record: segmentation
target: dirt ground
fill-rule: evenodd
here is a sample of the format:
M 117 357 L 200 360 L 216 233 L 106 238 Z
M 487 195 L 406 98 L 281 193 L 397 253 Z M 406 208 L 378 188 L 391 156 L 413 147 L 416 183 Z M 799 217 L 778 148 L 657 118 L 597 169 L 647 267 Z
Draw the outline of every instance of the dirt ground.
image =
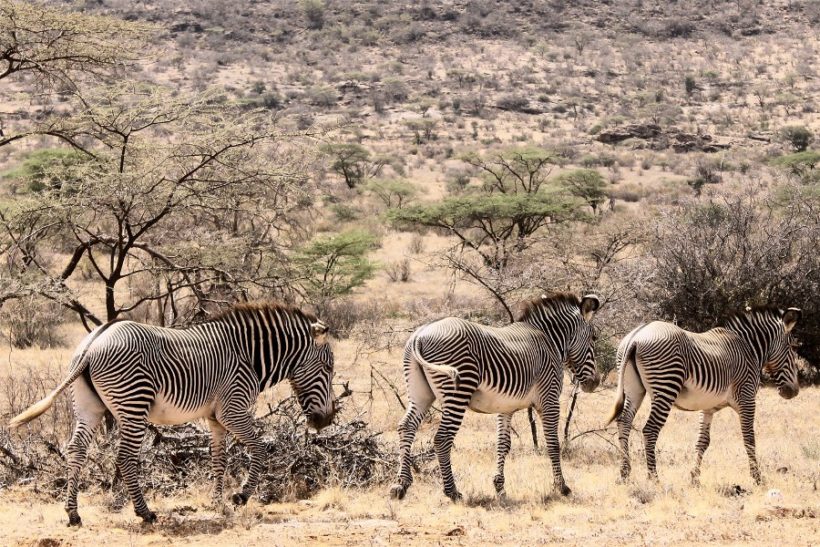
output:
M 820 389 L 808 388 L 792 401 L 781 400 L 772 389 L 760 393 L 757 419 L 758 451 L 765 483 L 757 488 L 750 478 L 736 416 L 729 409 L 717 414 L 713 425 L 712 446 L 705 457 L 701 487 L 692 487 L 688 481 L 697 433 L 697 413 L 673 412 L 660 437 L 658 455 L 660 484 L 647 482 L 639 433 L 632 437 L 633 478 L 628 484 L 617 484 L 618 464 L 613 427 L 603 434 L 586 434 L 574 440 L 564 458 L 564 473 L 573 492 L 567 499 L 553 495 L 547 458 L 532 447 L 524 412 L 515 416 L 514 427 L 518 432 L 507 467 L 507 501 L 498 501 L 493 494 L 494 454 L 494 420 L 489 416 L 469 414 L 457 441 L 452 461 L 465 502 L 453 505 L 442 493 L 435 473 L 419 477 L 402 502 L 387 499 L 388 484 L 365 490 L 326 489 L 308 501 L 263 505 L 253 498 L 247 507 L 217 512 L 208 506 L 208 486 L 203 484 L 189 486 L 180 497 L 148 499 L 160 520 L 154 525 L 143 525 L 129 507 L 113 513 L 110 494 L 80 493 L 80 509 L 85 526 L 69 530 L 61 503 L 21 485 L 0 493 L 0 531 L 5 545 L 163 545 L 420 544 L 486 545 L 581 544 L 604 538 L 610 544 L 670 545 L 687 543 L 816 545 L 820 539 L 820 440 L 816 433 Z M 612 399 L 611 387 L 582 398 L 572 436 L 597 427 Z M 436 421 L 424 424 L 417 443 L 429 443 Z M 385 407 L 386 423 L 400 414 Z M 386 442 L 395 444 L 395 433 L 386 430 Z M 642 408 L 637 424 L 648 411 Z

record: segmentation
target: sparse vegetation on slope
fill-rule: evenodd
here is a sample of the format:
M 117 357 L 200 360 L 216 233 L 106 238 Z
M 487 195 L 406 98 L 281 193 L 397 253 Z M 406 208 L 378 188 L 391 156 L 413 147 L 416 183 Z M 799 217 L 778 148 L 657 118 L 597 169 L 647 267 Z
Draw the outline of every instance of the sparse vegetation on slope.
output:
M 761 303 L 804 308 L 796 333 L 805 382 L 820 382 L 818 215 L 820 209 L 819 86 L 820 8 L 813 0 L 598 1 L 594 0 L 390 2 L 341 0 L 200 2 L 173 0 L 26 3 L 0 0 L 0 326 L 8 357 L 0 392 L 0 419 L 42 396 L 69 360 L 69 349 L 91 325 L 117 316 L 171 326 L 198 321 L 239 299 L 279 298 L 315 308 L 336 332 L 337 390 L 350 388 L 343 420 L 368 423 L 361 439 L 382 431 L 378 469 L 391 467 L 402 404 L 401 345 L 415 326 L 449 314 L 496 325 L 509 321 L 519 300 L 556 289 L 599 294 L 598 369 L 609 372 L 619 338 L 643 321 L 660 318 L 703 331 L 738 309 Z M 379 480 L 363 479 L 351 492 L 327 475 L 318 496 L 301 505 L 253 506 L 229 515 L 192 516 L 178 500 L 205 497 L 208 486 L 202 481 L 157 501 L 166 511 L 158 533 L 245 544 L 274 533 L 283 541 L 339 541 L 342 521 L 350 538 L 483 543 L 569 541 L 789 542 L 810 537 L 820 502 L 816 495 L 818 447 L 812 440 L 817 389 L 805 389 L 795 401 L 781 402 L 765 391 L 760 395 L 759 448 L 767 488 L 752 488 L 744 481 L 745 456 L 732 420 L 716 421 L 713 442 L 728 443 L 719 463 L 706 457 L 702 489 L 692 489 L 675 470 L 692 462 L 696 425 L 692 416 L 674 412 L 659 442 L 663 484 L 610 485 L 618 470 L 612 432 L 598 430 L 611 395 L 607 389 L 580 398 L 563 453 L 581 482 L 570 501 L 544 499 L 549 471 L 542 454 L 532 449 L 526 422 L 516 420 L 508 502 L 491 499 L 493 420 L 469 419 L 456 440 L 467 504 L 443 505 L 435 478 L 425 478 L 405 505 L 389 505 Z M 60 466 L 69 401 L 64 397 L 31 435 L 13 436 L 0 427 L 0 466 L 16 466 L 0 487 L 0 523 L 13 538 L 98 541 L 99 527 L 69 537 L 55 531 L 62 510 L 36 492 L 60 490 L 46 479 Z M 105 530 L 112 542 L 154 542 L 156 534 L 128 528 L 129 511 L 118 517 L 101 508 L 95 518 L 128 531 Z M 110 503 L 111 462 L 102 457 L 83 488 L 97 505 Z M 159 450 L 151 456 L 156 471 L 179 468 L 195 475 L 206 458 L 200 442 L 190 460 Z M 21 467 L 20 446 L 51 463 Z M 299 424 L 273 422 L 294 434 L 288 442 L 309 442 Z M 285 394 L 281 389 L 261 399 L 258 414 Z M 422 428 L 427 441 L 439 417 L 434 410 Z M 774 506 L 765 496 L 771 486 L 787 500 Z

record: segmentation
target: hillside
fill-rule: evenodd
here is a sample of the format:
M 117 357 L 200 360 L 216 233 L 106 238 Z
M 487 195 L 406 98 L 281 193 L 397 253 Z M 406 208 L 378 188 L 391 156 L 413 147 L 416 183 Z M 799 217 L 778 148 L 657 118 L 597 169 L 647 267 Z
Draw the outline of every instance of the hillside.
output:
M 213 544 L 507 544 L 608 542 L 613 544 L 746 543 L 816 544 L 820 453 L 816 415 L 820 374 L 820 2 L 812 0 L 555 0 L 509 1 L 197 0 L 47 0 L 57 19 L 72 13 L 67 29 L 0 31 L 0 278 L 0 449 L 0 535 L 20 545 L 67 545 L 93 541 L 138 544 L 189 542 Z M 118 318 L 178 328 L 207 320 L 238 301 L 280 299 L 314 312 L 331 328 L 336 395 L 345 394 L 337 424 L 352 425 L 375 447 L 374 474 L 350 487 L 331 471 L 309 489 L 302 484 L 237 508 L 210 506 L 208 473 L 190 462 L 206 461 L 205 426 L 152 429 L 144 450 L 191 450 L 142 472 L 149 503 L 160 515 L 155 527 L 139 525 L 128 505 L 120 514 L 111 430 L 94 440 L 79 494 L 85 529 L 64 529 L 64 451 L 72 420 L 68 395 L 29 429 L 10 431 L 4 423 L 50 390 L 65 374 L 74 348 L 94 325 Z M 562 457 L 572 496 L 555 494 L 545 449 L 533 447 L 525 411 L 513 417 L 507 499 L 495 497 L 495 421 L 470 411 L 455 442 L 452 464 L 466 501 L 453 505 L 443 494 L 432 441 L 441 419 L 440 400 L 424 418 L 413 449 L 416 483 L 404 501 L 388 499 L 400 444 L 396 426 L 408 406 L 402 362 L 404 343 L 416 327 L 448 315 L 499 327 L 516 317 L 520 301 L 557 291 L 599 295 L 602 305 L 591 330 L 601 387 L 580 396 L 566 373 L 560 399 Z M 616 484 L 620 454 L 616 426 L 602 427 L 616 390 L 616 346 L 635 326 L 659 318 L 699 332 L 723 323 L 749 306 L 802 307 L 791 342 L 802 391 L 790 402 L 765 386 L 757 396 L 756 433 L 764 483 L 753 485 L 735 412 L 718 413 L 700 487 L 689 484 L 700 413 L 673 410 L 658 443 L 659 483 L 647 479 L 641 435 L 632 435 L 632 480 Z M 293 392 L 284 384 L 261 395 L 255 410 L 260 432 L 287 421 L 294 445 L 317 443 L 296 410 L 284 418 L 273 410 Z M 31 38 L 29 53 L 46 56 L 59 41 L 77 36 L 82 53 L 68 69 L 51 59 L 16 73 L 14 43 Z M 232 444 L 227 493 L 247 471 L 246 453 Z M 0 22 L 11 25 L 12 0 L 0 0 Z M 641 429 L 651 407 L 647 396 L 632 428 Z M 765 385 L 777 383 L 771 371 L 761 372 Z

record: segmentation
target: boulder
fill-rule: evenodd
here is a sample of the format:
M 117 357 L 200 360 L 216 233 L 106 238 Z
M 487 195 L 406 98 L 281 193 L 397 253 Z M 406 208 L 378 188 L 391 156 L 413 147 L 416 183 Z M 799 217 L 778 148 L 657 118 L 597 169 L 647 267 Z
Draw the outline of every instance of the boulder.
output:
M 709 135 L 697 133 L 689 133 L 673 127 L 663 129 L 659 125 L 650 123 L 644 124 L 635 123 L 602 131 L 596 136 L 596 140 L 608 144 L 615 144 L 630 139 L 647 141 L 646 145 L 637 144 L 635 148 L 650 148 L 654 150 L 664 150 L 670 148 L 679 153 L 698 151 L 711 153 L 730 148 L 730 144 L 717 142 Z

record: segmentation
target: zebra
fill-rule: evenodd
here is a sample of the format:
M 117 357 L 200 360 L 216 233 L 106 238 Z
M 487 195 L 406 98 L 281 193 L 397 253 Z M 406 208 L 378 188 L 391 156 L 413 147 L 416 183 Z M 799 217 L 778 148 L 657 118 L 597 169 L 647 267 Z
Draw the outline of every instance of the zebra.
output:
M 408 408 L 399 425 L 400 445 L 400 466 L 397 482 L 391 487 L 390 494 L 394 499 L 403 499 L 412 482 L 410 450 L 421 421 L 435 399 L 441 400 L 442 418 L 434 438 L 434 446 L 439 464 L 445 495 L 455 502 L 463 498 L 456 487 L 449 456 L 467 407 L 478 413 L 497 413 L 497 472 L 493 480 L 498 497 L 505 497 L 504 463 L 510 449 L 511 418 L 514 412 L 534 405 L 541 417 L 556 489 L 564 495 L 570 494 L 561 471 L 558 436 L 559 398 L 563 381 L 563 365 L 566 364 L 585 392 L 593 391 L 599 383 L 593 350 L 594 332 L 590 322 L 600 305 L 597 295 L 588 295 L 580 299 L 574 294 L 545 295 L 523 303 L 514 323 L 501 327 L 490 327 L 452 317 L 422 326 L 411 335 L 405 346 L 403 365 L 409 400 Z
M 785 311 L 771 307 L 755 307 L 730 317 L 723 326 L 701 333 L 692 333 L 669 323 L 657 321 L 637 327 L 622 340 L 617 351 L 619 374 L 616 401 L 606 425 L 617 419 L 622 459 L 620 474 L 621 480 L 627 480 L 631 470 L 629 455 L 629 436 L 633 419 L 647 393 L 651 400 L 651 410 L 643 430 L 648 474 L 651 479 L 657 480 L 655 449 L 658 436 L 673 406 L 686 411 L 701 411 L 700 429 L 696 447 L 696 461 L 690 476 L 693 484 L 699 483 L 702 458 L 710 443 L 710 427 L 714 413 L 728 406 L 738 413 L 752 478 L 759 485 L 761 477 L 755 451 L 754 419 L 756 398 L 762 369 L 771 374 L 782 398 L 789 399 L 797 395 L 799 388 L 795 355 L 790 340 L 790 333 L 802 315 L 799 308 L 790 308 Z
M 213 498 L 216 505 L 221 504 L 226 466 L 226 434 L 230 432 L 247 447 L 251 455 L 249 473 L 240 491 L 231 497 L 235 505 L 244 505 L 255 490 L 263 464 L 264 448 L 257 435 L 250 409 L 262 391 L 285 379 L 289 381 L 310 426 L 318 430 L 331 423 L 335 410 L 332 388 L 334 361 L 327 337 L 328 327 L 315 316 L 292 306 L 275 302 L 239 304 L 202 324 L 180 329 L 158 327 L 117 319 L 93 330 L 75 351 L 67 378 L 42 400 L 11 420 L 10 427 L 17 427 L 34 419 L 46 411 L 65 388 L 71 386 L 75 424 L 67 450 L 68 475 L 66 506 L 70 527 L 82 524 L 77 508 L 78 475 L 85 461 L 89 442 L 106 412 L 111 412 L 118 423 L 120 435 L 116 462 L 137 515 L 149 524 L 156 520 L 156 514 L 148 508 L 139 485 L 137 460 L 148 422 L 165 425 L 180 424 L 204 417 L 211 432 L 212 472 L 215 480 Z

